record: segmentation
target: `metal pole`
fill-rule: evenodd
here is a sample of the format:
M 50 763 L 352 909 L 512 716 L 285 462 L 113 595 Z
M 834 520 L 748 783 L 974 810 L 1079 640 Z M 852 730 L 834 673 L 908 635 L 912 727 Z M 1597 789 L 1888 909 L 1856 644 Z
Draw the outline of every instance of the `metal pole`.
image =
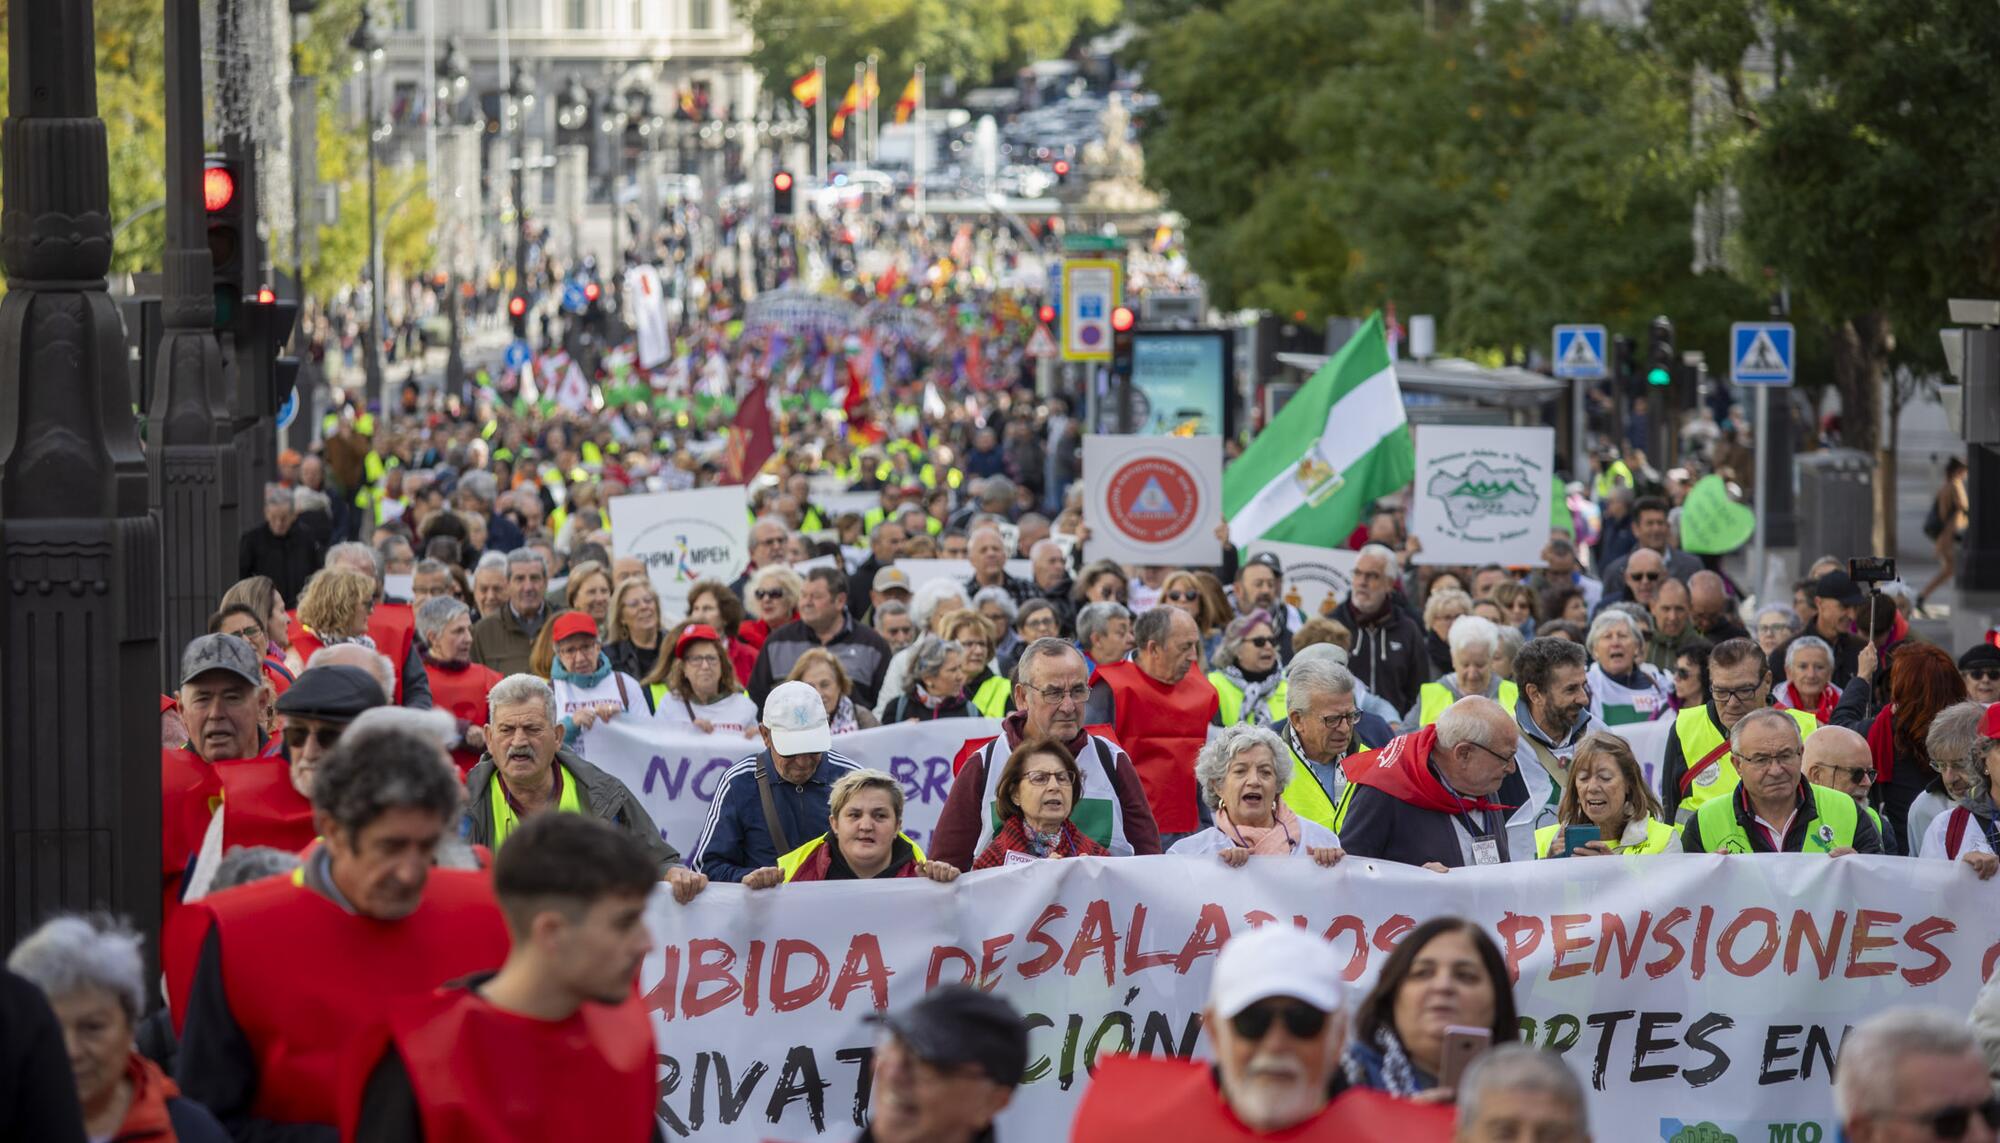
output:
M 1572 446 L 1571 461 L 1572 479 L 1588 483 L 1588 438 L 1586 421 L 1587 391 L 1590 382 L 1578 378 L 1574 383 L 1572 394 Z
M 816 186 L 824 188 L 828 181 L 828 150 L 826 105 L 831 93 L 827 85 L 825 56 L 815 56 L 815 68 L 819 77 L 818 96 L 814 104 L 815 122 L 815 160 Z
M 915 213 L 920 221 L 925 215 L 925 178 L 928 158 L 926 125 L 927 93 L 924 64 L 917 64 L 914 70 L 917 87 L 917 99 L 912 120 L 914 126 L 912 148 Z
M 1766 525 L 1769 482 L 1753 463 L 1754 480 L 1753 493 L 1755 524 L 1750 564 L 1748 570 L 1752 590 L 1760 605 L 1766 597 L 1768 574 L 1766 563 Z M 1754 395 L 1754 454 L 1759 463 L 1766 456 L 1769 445 L 1769 386 L 1758 385 Z
M 366 136 L 367 203 L 370 259 L 370 299 L 369 338 L 364 350 L 365 385 L 367 398 L 377 403 L 377 415 L 385 429 L 389 414 L 381 358 L 383 289 L 378 210 L 375 79 L 373 53 L 364 56 Z
M 128 915 L 142 933 L 158 934 L 160 899 L 161 814 L 157 763 L 161 560 L 160 520 L 148 511 L 147 466 L 131 411 L 126 337 L 105 282 L 112 255 L 106 128 L 98 113 L 92 5 L 85 0 L 40 0 L 12 6 L 6 28 L 12 71 L 5 126 L 0 249 L 7 280 L 0 320 L 0 548 L 12 584 L 0 607 L 0 783 L 8 801 L 1 817 L 0 941 L 10 946 L 54 911 L 106 909 Z M 194 201 L 173 194 L 165 314 L 180 331 L 192 324 L 186 287 L 190 273 L 208 271 L 205 247 L 196 267 L 172 245 L 200 204 L 199 70 L 191 104 L 169 79 L 169 139 L 185 152 L 172 172 Z M 203 569 L 216 541 L 214 505 L 224 489 L 233 501 L 235 476 L 218 483 L 213 451 L 187 471 L 211 512 L 187 524 L 204 550 L 179 557 Z M 169 3 L 167 46 L 199 53 L 198 10 Z M 219 352 L 195 357 L 194 390 L 206 389 L 200 365 L 220 366 Z M 215 422 L 200 426 L 213 439 Z

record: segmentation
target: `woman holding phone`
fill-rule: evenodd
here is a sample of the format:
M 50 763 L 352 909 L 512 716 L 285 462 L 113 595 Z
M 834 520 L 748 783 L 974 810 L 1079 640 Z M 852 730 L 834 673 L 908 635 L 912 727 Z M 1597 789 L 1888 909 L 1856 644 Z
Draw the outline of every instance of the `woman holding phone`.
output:
M 1479 1049 L 1520 1039 L 1516 1007 L 1505 962 L 1495 942 L 1473 921 L 1450 916 L 1434 918 L 1416 927 L 1390 954 L 1377 981 L 1356 1012 L 1342 1067 L 1349 1084 L 1423 1102 L 1448 1102 L 1461 1073 Z
M 1663 819 L 1664 810 L 1645 780 L 1630 746 L 1620 737 L 1600 730 L 1585 736 L 1578 744 L 1569 771 L 1569 781 L 1557 809 L 1557 823 L 1535 831 L 1537 857 L 1590 856 L 1618 853 L 1648 854 L 1661 853 L 1673 845 L 1677 831 Z

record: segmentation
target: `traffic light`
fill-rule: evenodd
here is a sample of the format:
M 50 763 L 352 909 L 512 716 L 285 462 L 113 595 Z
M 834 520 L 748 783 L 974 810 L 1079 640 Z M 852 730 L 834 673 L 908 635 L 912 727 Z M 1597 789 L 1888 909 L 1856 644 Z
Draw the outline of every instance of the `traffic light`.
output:
M 1678 362 L 1678 356 L 1675 350 L 1673 324 L 1666 316 L 1657 316 L 1651 323 L 1649 329 L 1649 348 L 1646 378 L 1649 386 L 1662 387 L 1672 384 Z
M 1613 380 L 1620 385 L 1628 385 L 1637 377 L 1636 350 L 1636 341 L 1627 335 L 1616 335 L 1613 340 L 1614 351 L 1613 360 Z
M 1133 374 L 1136 315 L 1129 307 L 1120 306 L 1113 309 L 1111 316 L 1112 340 L 1111 376 L 1114 383 L 1129 382 Z
M 795 184 L 794 176 L 787 170 L 777 170 L 772 177 L 773 205 L 773 216 L 791 216 L 794 212 L 794 203 L 793 199 Z
M 260 289 L 255 300 L 244 303 L 238 343 L 238 366 L 252 373 L 251 393 L 255 401 L 250 410 L 259 418 L 275 416 L 293 390 L 300 367 L 299 359 L 284 353 L 299 313 L 297 301 L 276 301 L 274 290 Z
M 1056 159 L 1052 165 L 1052 171 L 1059 185 L 1065 185 L 1071 172 L 1071 165 L 1067 159 Z
M 1057 311 L 1053 305 L 1043 304 L 1038 308 L 1037 315 L 1038 322 L 1045 326 L 1053 326 L 1057 317 Z
M 234 328 L 246 290 L 244 271 L 247 231 L 244 204 L 247 197 L 240 166 L 229 158 L 209 155 L 204 162 L 203 193 L 208 243 L 211 255 L 215 311 L 214 326 L 220 331 Z
M 515 294 L 509 300 L 507 309 L 511 320 L 513 334 L 516 340 L 525 340 L 528 332 L 527 315 L 528 306 L 525 297 Z

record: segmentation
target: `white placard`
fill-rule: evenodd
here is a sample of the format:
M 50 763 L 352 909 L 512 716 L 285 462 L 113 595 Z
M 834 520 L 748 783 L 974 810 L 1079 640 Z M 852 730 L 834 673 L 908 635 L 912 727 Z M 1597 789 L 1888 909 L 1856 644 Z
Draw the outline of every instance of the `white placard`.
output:
M 1243 556 L 1244 561 L 1264 551 L 1278 556 L 1283 568 L 1283 592 L 1285 600 L 1309 618 L 1319 616 L 1322 602 L 1331 594 L 1336 604 L 1346 600 L 1351 588 L 1351 574 L 1359 555 L 1357 551 L 1324 548 L 1294 543 L 1258 540 L 1251 543 Z
M 413 573 L 389 573 L 384 576 L 383 596 L 388 599 L 407 601 L 413 599 Z
M 1205 568 L 1222 562 L 1221 543 L 1214 534 L 1221 520 L 1222 444 L 1220 436 L 1178 437 L 1093 435 L 1084 437 L 1085 519 L 1091 533 L 1085 548 L 1086 561 L 1107 558 L 1130 564 Z
M 1422 545 L 1414 561 L 1421 564 L 1543 566 L 1541 552 L 1550 534 L 1554 429 L 1550 427 L 1420 426 L 1415 429 L 1416 476 L 1414 482 L 1411 533 Z
M 647 565 L 650 580 L 660 596 L 663 619 L 684 614 L 688 588 L 701 579 L 732 581 L 748 567 L 750 556 L 746 489 L 739 485 L 680 492 L 617 496 L 610 501 L 614 556 L 635 556 Z

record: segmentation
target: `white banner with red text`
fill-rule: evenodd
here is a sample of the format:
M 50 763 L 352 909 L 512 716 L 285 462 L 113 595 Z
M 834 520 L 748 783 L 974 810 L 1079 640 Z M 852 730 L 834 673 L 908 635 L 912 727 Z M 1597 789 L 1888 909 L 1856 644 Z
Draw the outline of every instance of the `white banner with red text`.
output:
M 920 880 L 789 885 L 759 892 L 713 884 L 688 907 L 656 893 L 647 919 L 659 947 L 643 964 L 640 981 L 660 1042 L 660 1115 L 668 1137 L 737 1142 L 853 1137 L 866 1104 L 874 1032 L 865 1016 L 907 1004 L 937 982 L 975 981 L 1011 999 L 1030 1025 L 1030 1073 L 1000 1121 L 1000 1137 L 1062 1141 L 1096 1059 L 1116 1051 L 1208 1055 L 1200 1020 L 1215 954 L 1231 934 L 1261 923 L 1294 923 L 1327 937 L 1352 983 L 1351 1010 L 1403 933 L 1437 914 L 1473 917 L 1495 938 L 1513 975 L 1523 1038 L 1561 1052 L 1589 1089 L 1599 1139 L 1816 1143 L 1834 1139 L 1829 1073 L 1846 1030 L 1889 1006 L 1923 1004 L 1967 1012 L 2000 947 L 2000 883 L 1980 883 L 1959 863 L 1861 857 L 1665 856 L 1550 861 L 1442 874 L 1352 857 L 1330 870 L 1305 860 L 1259 857 L 1234 870 L 1213 857 L 1131 857 L 1054 861 L 982 871 L 946 885 Z
M 601 721 L 584 734 L 580 752 L 584 758 L 618 778 L 636 795 L 666 840 L 684 855 L 690 852 L 703 829 L 721 779 L 730 766 L 763 750 L 760 737 L 731 730 L 705 734 L 686 724 L 669 724 L 642 716 Z M 928 842 L 951 786 L 954 758 L 967 740 L 990 738 L 1000 733 L 998 720 L 959 718 L 899 724 L 835 735 L 832 748 L 860 766 L 889 772 L 902 783 L 906 798 L 904 830 L 921 846 Z

